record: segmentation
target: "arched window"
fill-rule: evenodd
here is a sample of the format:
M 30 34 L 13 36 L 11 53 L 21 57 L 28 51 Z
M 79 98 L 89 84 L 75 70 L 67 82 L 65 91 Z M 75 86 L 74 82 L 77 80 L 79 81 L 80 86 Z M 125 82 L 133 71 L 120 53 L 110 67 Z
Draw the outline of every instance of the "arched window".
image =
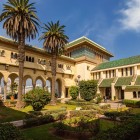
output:
M 34 64 L 34 57 L 32 57 L 32 61 Z
M 29 62 L 33 62 L 31 60 L 31 57 L 29 57 Z
M 26 56 L 26 61 L 30 61 L 28 59 L 28 56 Z
M 140 91 L 138 91 L 138 98 L 140 98 Z
M 15 53 L 14 58 L 17 59 L 17 53 Z
M 11 58 L 14 58 L 13 52 L 11 52 Z
M 137 98 L 136 92 L 134 90 L 133 94 L 133 98 Z

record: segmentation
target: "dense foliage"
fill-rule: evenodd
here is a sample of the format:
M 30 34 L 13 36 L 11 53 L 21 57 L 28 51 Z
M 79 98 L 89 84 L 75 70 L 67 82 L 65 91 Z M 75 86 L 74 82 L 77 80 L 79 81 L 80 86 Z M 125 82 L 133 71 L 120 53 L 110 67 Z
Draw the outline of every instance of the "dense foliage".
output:
M 136 140 L 140 138 L 140 121 L 136 121 L 134 120 L 129 122 L 128 122 L 122 125 L 117 126 L 113 128 L 109 129 L 105 131 L 100 132 L 94 140 Z
M 5 123 L 7 124 L 0 124 L 0 140 L 23 140 L 24 139 L 22 134 L 21 133 L 18 128 L 17 128 L 11 124 L 9 123 Z
M 81 81 L 79 82 L 80 92 L 81 97 L 85 100 L 88 101 L 92 100 L 95 96 L 96 95 L 97 87 L 97 82 L 93 80 L 89 80 L 87 81 Z
M 71 99 L 76 99 L 78 95 L 79 91 L 79 90 L 77 86 L 71 86 L 69 90 L 70 96 L 73 98 Z
M 124 104 L 128 107 L 140 107 L 140 101 L 134 100 L 129 100 L 125 99 L 124 102 Z
M 49 104 L 50 98 L 50 93 L 49 93 L 43 89 L 41 88 L 36 88 L 26 93 L 25 97 L 24 95 L 25 103 L 26 101 L 27 105 L 31 105 L 35 111 L 40 111 L 48 102 Z

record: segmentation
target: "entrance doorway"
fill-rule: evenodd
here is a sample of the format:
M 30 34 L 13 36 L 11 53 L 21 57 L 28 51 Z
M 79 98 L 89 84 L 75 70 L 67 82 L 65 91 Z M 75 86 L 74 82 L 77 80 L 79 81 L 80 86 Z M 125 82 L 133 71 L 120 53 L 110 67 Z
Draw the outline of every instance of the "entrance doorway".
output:
M 107 87 L 105 91 L 105 95 L 107 99 L 111 99 L 111 88 L 109 87 Z
M 121 99 L 124 99 L 124 90 L 121 90 Z

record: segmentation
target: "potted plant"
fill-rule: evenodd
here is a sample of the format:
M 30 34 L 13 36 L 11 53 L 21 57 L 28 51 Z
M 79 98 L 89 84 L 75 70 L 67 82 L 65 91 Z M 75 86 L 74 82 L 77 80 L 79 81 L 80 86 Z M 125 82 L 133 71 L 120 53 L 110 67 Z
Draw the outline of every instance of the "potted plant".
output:
M 13 102 L 14 98 L 14 94 L 15 94 L 17 90 L 17 86 L 18 86 L 16 82 L 14 82 L 13 84 L 12 82 L 10 89 L 11 87 L 11 94 L 10 98 Z

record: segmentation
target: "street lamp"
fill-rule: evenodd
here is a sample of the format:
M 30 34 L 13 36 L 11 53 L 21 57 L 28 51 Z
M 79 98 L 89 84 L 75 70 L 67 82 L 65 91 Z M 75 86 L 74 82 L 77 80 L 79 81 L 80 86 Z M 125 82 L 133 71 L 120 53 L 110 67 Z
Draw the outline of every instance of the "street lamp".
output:
M 77 83 L 79 88 L 80 88 L 79 85 L 80 80 L 81 76 L 79 74 L 77 77 Z M 80 98 L 80 92 L 79 90 L 78 97 L 78 101 Z
M 79 84 L 81 76 L 79 74 L 76 79 L 75 77 L 75 79 L 76 84 L 79 88 Z M 80 94 L 80 90 L 78 93 L 78 107 L 79 105 Z

